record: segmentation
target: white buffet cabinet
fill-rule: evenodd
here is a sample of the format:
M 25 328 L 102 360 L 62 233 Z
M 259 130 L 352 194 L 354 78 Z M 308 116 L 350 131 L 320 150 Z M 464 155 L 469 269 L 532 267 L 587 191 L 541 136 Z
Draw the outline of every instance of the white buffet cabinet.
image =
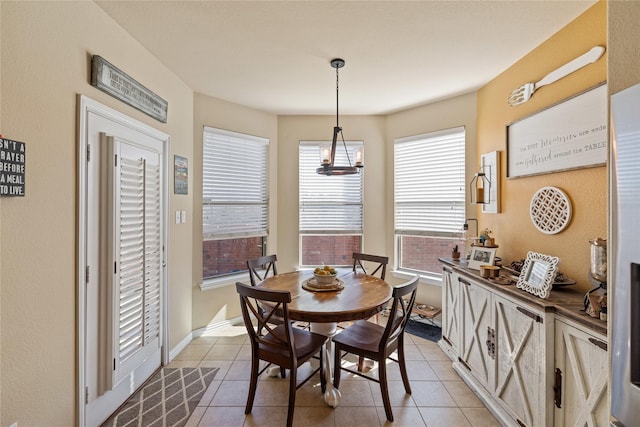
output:
M 589 317 L 580 311 L 582 304 L 582 294 L 571 290 L 553 291 L 549 299 L 544 300 L 529 294 L 511 285 L 498 285 L 479 277 L 478 272 L 456 262 L 440 259 L 443 263 L 442 316 L 442 338 L 440 345 L 453 361 L 453 367 L 504 426 L 606 426 L 608 417 L 606 323 Z

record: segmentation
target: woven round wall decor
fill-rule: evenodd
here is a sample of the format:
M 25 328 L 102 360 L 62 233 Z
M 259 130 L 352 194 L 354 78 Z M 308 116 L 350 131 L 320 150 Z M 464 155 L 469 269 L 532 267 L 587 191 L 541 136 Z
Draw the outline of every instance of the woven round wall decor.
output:
M 549 187 L 542 188 L 536 192 L 531 200 L 530 207 L 530 216 L 533 223 L 538 230 L 545 234 L 557 234 L 566 228 L 571 221 L 572 213 L 571 203 L 566 193 L 556 187 Z

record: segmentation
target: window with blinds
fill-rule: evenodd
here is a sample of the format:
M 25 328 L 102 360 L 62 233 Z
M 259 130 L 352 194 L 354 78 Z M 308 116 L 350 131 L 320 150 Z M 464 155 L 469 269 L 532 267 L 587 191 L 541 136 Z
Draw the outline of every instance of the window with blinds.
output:
M 395 230 L 399 269 L 439 274 L 440 268 L 437 258 L 443 256 L 449 256 L 453 242 L 458 236 L 464 222 L 465 212 L 465 131 L 463 127 L 459 127 L 431 133 L 394 140 L 394 160 Z
M 312 266 L 325 264 L 336 265 L 348 265 L 351 261 L 353 251 L 360 251 L 362 236 L 363 208 L 362 210 L 363 173 L 339 176 L 326 176 L 317 174 L 316 170 L 320 165 L 320 146 L 325 142 L 312 142 L 302 141 L 299 147 L 299 224 L 301 243 L 300 266 Z M 338 145 L 335 157 L 335 165 L 348 165 L 349 163 L 344 146 Z M 356 149 L 362 146 L 361 142 L 347 142 L 348 157 L 354 162 Z
M 207 278 L 246 270 L 246 259 L 258 257 L 263 254 L 264 240 L 268 233 L 268 159 L 269 139 L 212 128 L 205 126 L 203 136 L 203 276 Z

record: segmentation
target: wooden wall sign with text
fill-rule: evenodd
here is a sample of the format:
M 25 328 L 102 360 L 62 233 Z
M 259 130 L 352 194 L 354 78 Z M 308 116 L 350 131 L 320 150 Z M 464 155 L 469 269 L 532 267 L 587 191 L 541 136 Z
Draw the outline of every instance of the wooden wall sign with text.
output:
M 25 148 L 25 143 L 11 140 L 4 138 L 0 138 L 0 196 L 25 196 L 25 163 L 26 159 Z

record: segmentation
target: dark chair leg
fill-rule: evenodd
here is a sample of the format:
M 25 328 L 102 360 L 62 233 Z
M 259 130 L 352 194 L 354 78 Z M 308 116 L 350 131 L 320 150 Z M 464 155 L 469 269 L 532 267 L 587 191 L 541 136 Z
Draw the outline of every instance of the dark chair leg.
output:
M 319 374 L 320 372 L 321 390 L 323 394 L 326 390 L 326 378 L 324 368 L 324 345 L 319 352 L 320 369 Z
M 358 363 L 357 368 L 358 372 L 363 372 L 364 367 L 364 363 L 365 359 L 364 356 L 358 356 Z
M 281 366 L 280 369 L 280 373 L 282 378 L 286 378 L 286 371 L 285 367 Z
M 386 415 L 387 419 L 391 422 L 394 420 L 389 396 L 386 368 L 385 360 L 381 360 L 378 364 L 378 368 L 380 385 L 381 392 Z
M 287 427 L 292 427 L 293 423 L 293 417 L 294 413 L 296 396 L 297 382 L 297 370 L 295 366 L 290 370 L 290 376 L 289 399 L 288 408 L 287 423 Z
M 334 373 L 333 384 L 335 388 L 338 388 L 340 384 L 341 374 L 341 351 L 339 347 L 334 344 Z
M 252 355 L 251 371 L 250 384 L 250 389 L 249 389 L 247 401 L 245 409 L 245 414 L 251 413 L 256 391 L 257 385 L 259 365 L 259 360 L 257 355 Z
M 411 394 L 412 392 L 406 368 L 405 358 L 404 351 L 404 344 L 401 336 L 399 341 L 398 352 L 398 361 L 402 378 L 406 393 Z

